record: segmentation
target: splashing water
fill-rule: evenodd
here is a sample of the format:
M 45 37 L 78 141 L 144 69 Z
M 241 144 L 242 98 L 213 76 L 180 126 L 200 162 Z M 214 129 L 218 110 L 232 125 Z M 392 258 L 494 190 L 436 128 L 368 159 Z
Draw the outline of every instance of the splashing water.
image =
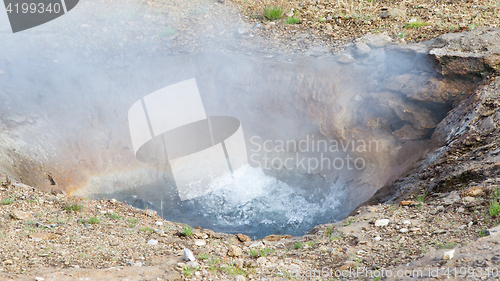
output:
M 252 237 L 259 238 L 269 234 L 284 234 L 301 235 L 312 229 L 315 225 L 333 220 L 340 219 L 342 211 L 337 209 L 345 196 L 344 184 L 339 180 L 335 183 L 329 183 L 319 176 L 313 181 L 309 178 L 296 178 L 288 183 L 266 174 L 261 168 L 255 168 L 247 165 L 242 167 L 234 172 L 233 176 L 229 175 L 215 179 L 211 183 L 210 188 L 211 192 L 203 196 L 181 202 L 177 196 L 165 196 L 163 200 L 163 217 L 168 220 L 177 221 L 218 231 L 233 233 L 244 233 Z M 113 194 L 97 196 L 109 198 L 114 197 L 134 206 L 142 208 L 148 207 L 160 211 L 158 199 L 152 199 L 148 201 L 147 197 L 155 198 L 153 193 L 137 195 L 132 191 L 121 191 Z M 152 191 L 153 186 L 141 187 L 142 191 L 148 188 Z M 311 189 L 311 185 L 318 186 Z

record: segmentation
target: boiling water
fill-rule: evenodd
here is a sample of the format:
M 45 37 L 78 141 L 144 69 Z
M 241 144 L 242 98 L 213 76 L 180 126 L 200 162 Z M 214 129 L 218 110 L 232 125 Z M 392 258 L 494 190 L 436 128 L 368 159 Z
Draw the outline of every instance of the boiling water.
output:
M 210 187 L 213 191 L 203 196 L 190 200 L 183 201 L 179 200 L 174 186 L 170 183 L 146 185 L 132 191 L 125 192 L 121 191 L 106 195 L 94 194 L 93 198 L 116 198 L 134 206 L 141 208 L 155 209 L 161 215 L 161 204 L 163 204 L 163 217 L 168 220 L 186 223 L 195 226 L 199 226 L 217 231 L 233 233 L 244 233 L 254 238 L 260 238 L 269 234 L 284 234 L 301 235 L 309 231 L 316 225 L 341 218 L 348 210 L 338 207 L 345 198 L 345 185 L 340 179 L 335 183 L 329 183 L 322 176 L 300 175 L 290 176 L 282 180 L 270 175 L 266 175 L 262 169 L 249 166 L 245 166 L 234 172 L 234 179 L 229 175 L 213 180 Z M 163 192 L 164 196 L 160 202 L 158 194 Z

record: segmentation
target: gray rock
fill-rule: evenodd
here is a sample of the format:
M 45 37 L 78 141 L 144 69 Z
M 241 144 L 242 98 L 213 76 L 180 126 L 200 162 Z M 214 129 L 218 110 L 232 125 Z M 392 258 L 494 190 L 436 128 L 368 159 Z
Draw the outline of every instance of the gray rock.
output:
M 14 210 L 10 215 L 13 219 L 20 220 L 24 220 L 33 219 L 33 215 L 29 213 L 17 210 Z
M 147 241 L 148 245 L 152 245 L 153 246 L 158 244 L 158 241 L 153 239 L 149 240 L 148 243 Z
M 184 260 L 187 261 L 196 261 L 196 259 L 191 251 L 192 250 L 190 250 L 186 248 L 184 248 Z
M 355 42 L 356 50 L 357 54 L 360 56 L 366 56 L 370 54 L 371 52 L 371 48 L 367 45 L 366 44 L 361 42 L 357 42 L 356 44 Z
M 186 264 L 187 267 L 196 268 L 200 266 L 200 264 L 198 262 L 194 261 L 190 261 L 187 263 Z
M 368 46 L 380 48 L 385 46 L 392 42 L 392 38 L 386 34 L 384 33 L 377 33 L 375 34 L 371 33 L 362 37 L 358 42 L 364 43 L 368 45 Z

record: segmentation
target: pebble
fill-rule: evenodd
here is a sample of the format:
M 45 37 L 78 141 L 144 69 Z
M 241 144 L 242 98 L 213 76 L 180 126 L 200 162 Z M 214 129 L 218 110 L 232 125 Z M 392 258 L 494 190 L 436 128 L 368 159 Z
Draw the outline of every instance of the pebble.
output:
M 448 251 L 443 254 L 443 260 L 449 260 L 453 259 L 455 250 L 454 249 L 449 251 Z
M 153 246 L 158 244 L 158 241 L 153 239 L 152 239 L 147 242 L 148 244 Z
M 258 262 L 256 263 L 262 265 L 264 264 L 268 261 L 267 260 L 265 257 L 259 257 L 256 262 Z
M 475 202 L 475 198 L 473 197 L 467 196 L 469 197 L 465 197 L 464 200 L 465 202 L 470 203 Z
M 163 222 L 159 221 L 157 221 L 153 224 L 156 226 L 162 226 L 163 224 Z
M 381 240 L 381 237 L 379 236 L 377 236 L 373 239 L 378 242 L 379 241 Z
M 205 246 L 206 244 L 207 243 L 203 240 L 198 239 L 196 240 L 195 241 L 195 245 L 198 246 Z
M 389 223 L 389 219 L 379 219 L 381 220 L 377 220 L 375 221 L 375 225 L 376 227 L 380 227 L 387 226 Z
M 234 261 L 234 265 L 239 268 L 243 268 L 244 264 L 244 263 L 243 259 L 236 259 L 238 260 Z
M 195 261 L 191 261 L 186 264 L 187 267 L 196 268 L 200 266 L 201 265 L 197 262 Z
M 247 279 L 245 277 L 241 275 L 237 275 L 235 279 L 235 281 L 244 281 Z
M 44 281 L 45 279 L 41 277 L 35 277 L 35 281 Z
M 191 251 L 192 250 L 190 250 L 186 248 L 184 248 L 184 260 L 187 261 L 196 261 L 196 259 Z
M 411 223 L 412 222 L 408 220 L 404 220 L 406 221 L 403 221 L 403 225 L 410 225 Z
M 409 230 L 407 228 L 403 228 L 399 230 L 401 231 L 399 232 L 403 233 L 407 233 Z
M 463 207 L 459 207 L 457 210 L 458 213 L 462 213 L 466 211 L 465 210 Z

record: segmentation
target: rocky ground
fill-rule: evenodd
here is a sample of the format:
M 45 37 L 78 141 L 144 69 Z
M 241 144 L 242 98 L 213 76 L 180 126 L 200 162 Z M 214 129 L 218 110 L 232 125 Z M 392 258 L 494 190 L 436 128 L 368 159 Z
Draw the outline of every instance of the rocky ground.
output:
M 472 280 L 498 280 L 500 263 L 500 208 L 493 207 L 500 199 L 500 188 L 494 180 L 466 190 L 416 195 L 398 203 L 358 208 L 357 214 L 337 223 L 317 226 L 309 235 L 298 237 L 271 235 L 259 241 L 252 241 L 248 236 L 217 233 L 207 229 L 200 229 L 163 220 L 155 213 L 134 208 L 114 200 L 92 200 L 42 192 L 23 184 L 4 182 L 1 187 L 0 212 L 0 253 L 1 257 L 0 278 L 4 280 L 96 280 L 107 278 L 122 280 L 243 280 L 280 280 L 284 279 L 303 280 L 338 280 L 342 273 L 347 280 L 374 279 L 380 274 L 390 277 L 411 270 L 414 277 L 451 276 L 449 270 L 455 270 L 456 276 Z

